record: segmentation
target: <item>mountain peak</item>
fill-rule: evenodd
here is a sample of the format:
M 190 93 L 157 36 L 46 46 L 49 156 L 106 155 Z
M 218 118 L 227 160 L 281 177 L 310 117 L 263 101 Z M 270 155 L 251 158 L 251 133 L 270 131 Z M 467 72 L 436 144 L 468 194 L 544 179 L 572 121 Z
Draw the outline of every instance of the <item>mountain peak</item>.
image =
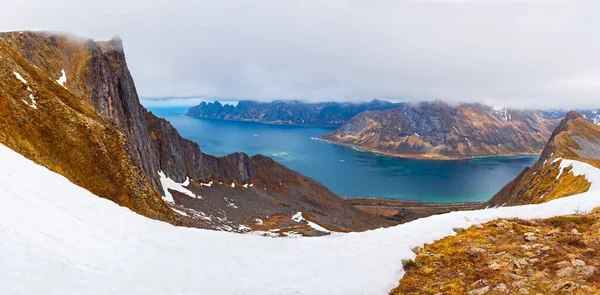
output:
M 573 110 L 570 110 L 565 116 L 563 120 L 570 120 L 580 118 L 582 117 L 579 113 Z
M 492 198 L 488 204 L 492 206 L 533 204 L 540 203 L 563 197 L 585 192 L 590 188 L 591 184 L 586 178 L 585 173 L 578 173 L 574 166 L 580 167 L 589 166 L 600 167 L 600 127 L 586 120 L 578 113 L 570 110 L 553 132 L 540 157 L 536 163 L 530 167 L 525 168 L 519 175 Z

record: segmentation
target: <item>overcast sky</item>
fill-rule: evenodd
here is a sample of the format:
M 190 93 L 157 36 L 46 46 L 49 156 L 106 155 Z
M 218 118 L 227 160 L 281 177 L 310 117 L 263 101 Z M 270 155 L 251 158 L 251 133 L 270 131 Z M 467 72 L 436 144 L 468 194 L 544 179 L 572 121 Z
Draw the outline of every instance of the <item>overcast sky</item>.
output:
M 247 1 L 101 0 L 38 0 L 16 1 L 0 0 L 0 30 L 58 30 L 96 39 L 107 39 L 119 34 L 123 40 L 129 65 L 140 95 L 147 97 L 200 96 L 247 99 L 368 100 L 375 97 L 399 100 L 424 100 L 439 99 L 451 102 L 485 102 L 517 107 L 600 107 L 600 1 L 554 0 L 523 1 L 515 0 L 390 0 L 265 1 L 259 0 Z

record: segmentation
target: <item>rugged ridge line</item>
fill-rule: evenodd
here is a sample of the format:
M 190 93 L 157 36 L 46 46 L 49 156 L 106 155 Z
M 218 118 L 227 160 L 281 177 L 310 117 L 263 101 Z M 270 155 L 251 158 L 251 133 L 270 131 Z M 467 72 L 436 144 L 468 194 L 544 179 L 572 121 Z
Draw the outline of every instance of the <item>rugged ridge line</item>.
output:
M 368 102 L 322 102 L 312 103 L 294 100 L 286 101 L 282 100 L 278 100 L 270 102 L 260 102 L 245 100 L 239 101 L 237 105 L 226 104 L 224 105 L 218 101 L 214 102 L 203 102 L 189 109 L 187 115 L 192 117 L 238 121 L 247 121 L 271 124 L 290 125 L 319 126 L 340 126 L 356 115 L 364 111 L 371 110 L 384 110 L 394 108 L 403 105 L 403 103 L 395 103 L 374 99 Z
M 569 111 L 554 131 L 536 163 L 526 168 L 512 181 L 508 184 L 487 203 L 488 206 L 510 206 L 528 204 L 535 204 L 588 191 L 591 185 L 584 175 L 574 175 L 571 166 L 562 167 L 562 160 L 574 160 L 586 163 L 596 167 L 600 167 L 600 126 L 588 121 L 575 111 Z

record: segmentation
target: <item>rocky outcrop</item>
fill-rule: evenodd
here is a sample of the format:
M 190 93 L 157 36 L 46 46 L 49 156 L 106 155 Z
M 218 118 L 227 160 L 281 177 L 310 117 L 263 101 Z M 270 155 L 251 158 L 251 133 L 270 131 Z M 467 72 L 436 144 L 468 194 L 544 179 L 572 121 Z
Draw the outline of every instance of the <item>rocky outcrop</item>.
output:
M 471 227 L 459 233 L 420 247 L 413 248 L 417 258 L 404 262 L 406 273 L 390 294 L 396 295 L 407 294 L 600 294 L 600 256 L 596 253 L 600 246 L 600 210 L 589 214 L 571 215 L 534 220 L 502 219 Z
M 203 102 L 197 106 L 193 107 L 188 110 L 187 115 L 192 117 L 216 119 L 240 121 L 248 121 L 272 124 L 295 125 L 318 126 L 340 126 L 356 115 L 364 111 L 371 110 L 384 110 L 394 108 L 403 105 L 403 103 L 393 103 L 381 100 L 373 99 L 372 101 L 359 103 L 342 102 L 328 102 L 310 103 L 299 101 L 285 101 L 279 100 L 270 102 L 241 101 L 236 105 L 226 104 L 224 105 L 219 102 Z
M 340 128 L 320 138 L 329 142 L 354 146 L 363 150 L 400 157 L 435 159 L 459 159 L 477 157 L 539 153 L 543 148 L 552 131 L 558 122 L 558 119 L 548 119 L 537 112 L 492 107 L 479 104 L 465 104 L 454 106 L 439 102 L 416 103 L 385 111 L 367 111 L 356 116 Z
M 574 160 L 592 165 L 600 168 L 600 126 L 588 121 L 576 112 L 572 111 L 567 114 L 552 134 L 540 157 L 536 163 L 525 169 L 512 181 L 508 184 L 488 202 L 488 206 L 507 206 L 540 203 L 567 196 L 585 192 L 590 188 L 590 184 L 585 175 L 575 175 L 572 170 L 573 166 L 563 165 L 563 161 Z
M 235 231 L 244 231 L 253 220 L 280 213 L 289 219 L 300 210 L 310 220 L 334 230 L 344 231 L 369 229 L 387 224 L 385 220 L 362 212 L 347 204 L 320 184 L 286 168 L 269 158 L 238 153 L 219 158 L 202 153 L 198 144 L 182 138 L 170 123 L 153 115 L 140 105 L 134 83 L 127 67 L 122 42 L 118 37 L 105 43 L 63 35 L 27 32 L 0 33 L 0 143 L 61 174 L 100 197 L 106 198 L 146 216 L 170 222 L 174 224 Z

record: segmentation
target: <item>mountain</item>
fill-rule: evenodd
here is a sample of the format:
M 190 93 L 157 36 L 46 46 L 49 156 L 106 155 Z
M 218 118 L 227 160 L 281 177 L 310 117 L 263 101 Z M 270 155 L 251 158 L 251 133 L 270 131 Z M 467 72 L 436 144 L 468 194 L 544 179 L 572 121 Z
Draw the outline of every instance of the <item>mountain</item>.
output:
M 289 239 L 266 238 L 248 234 L 236 234 L 193 228 L 178 227 L 144 217 L 75 185 L 62 176 L 38 165 L 0 144 L 0 251 L 0 283 L 3 294 L 53 295 L 76 294 L 102 295 L 107 294 L 269 294 L 367 294 L 379 295 L 388 294 L 408 270 L 408 280 L 413 277 L 402 261 L 416 257 L 410 249 L 454 234 L 453 228 L 470 228 L 466 234 L 480 230 L 476 225 L 498 218 L 543 218 L 572 213 L 574 209 L 589 210 L 600 205 L 598 191 L 556 200 L 544 204 L 455 212 L 423 218 L 397 226 L 358 233 L 340 233 L 325 237 Z M 459 255 L 462 247 L 445 246 L 443 255 L 434 252 L 429 255 L 429 246 L 420 256 L 430 257 L 432 265 L 424 264 L 427 278 L 421 282 L 422 289 L 404 294 L 435 294 L 424 287 L 472 288 L 478 274 L 488 279 L 490 284 L 511 278 L 488 270 L 478 257 Z M 578 225 L 581 240 L 570 234 L 572 223 L 557 223 L 564 227 L 561 231 L 552 233 L 540 232 L 536 243 L 547 243 L 553 246 L 551 260 L 574 254 L 579 255 L 568 259 L 581 259 L 592 265 L 600 256 L 596 255 L 598 240 L 598 222 Z M 522 243 L 524 235 L 531 227 L 514 228 L 505 220 L 506 227 L 495 227 L 497 221 L 485 226 L 516 239 Z M 490 258 L 503 260 L 510 256 L 530 258 L 525 249 L 517 248 L 513 251 Z M 459 269 L 447 277 L 436 280 L 433 271 Z M 551 276 L 555 268 L 540 261 L 535 265 L 532 260 L 529 267 L 551 268 L 550 281 L 559 281 Z M 482 240 L 458 234 L 461 243 L 478 243 Z M 500 238 L 492 245 L 499 245 L 498 254 L 509 240 Z M 598 275 L 586 284 L 598 287 Z M 445 294 L 468 294 L 464 291 Z M 570 252 L 577 246 L 580 252 Z M 475 266 L 469 259 L 477 259 Z M 588 245 L 579 246 L 588 239 Z
M 403 103 L 393 103 L 380 100 L 374 99 L 369 102 L 354 103 L 348 102 L 330 102 L 310 103 L 299 101 L 287 101 L 279 100 L 271 102 L 259 102 L 243 100 L 238 102 L 235 106 L 228 104 L 223 105 L 219 102 L 203 102 L 197 106 L 193 107 L 188 110 L 187 115 L 192 117 L 216 119 L 240 121 L 247 121 L 274 124 L 315 126 L 340 126 L 356 115 L 364 111 L 371 110 L 382 110 L 391 109 L 403 105 Z
M 597 125 L 600 125 L 600 109 L 574 109 L 579 114 L 585 119 Z M 569 112 L 564 110 L 552 110 L 550 111 L 539 111 L 539 113 L 547 119 L 561 119 Z
M 590 179 L 587 171 L 600 167 L 600 126 L 585 119 L 577 112 L 571 111 L 564 118 L 552 134 L 540 157 L 536 163 L 522 171 L 513 181 L 508 184 L 489 201 L 488 206 L 508 206 L 540 203 L 563 197 L 588 191 L 594 179 Z
M 116 38 L 107 42 L 98 42 L 81 38 L 50 33 L 10 32 L 0 34 L 0 143 L 59 174 L 96 195 L 115 202 L 145 216 L 179 225 L 235 231 L 286 229 L 291 232 L 319 235 L 327 232 L 313 223 L 335 231 L 365 230 L 389 224 L 385 220 L 355 209 L 317 182 L 288 169 L 269 158 L 259 155 L 251 157 L 241 152 L 218 158 L 202 153 L 198 144 L 182 138 L 170 123 L 153 115 L 140 105 L 135 85 L 128 69 L 121 40 Z
M 538 112 L 492 107 L 479 104 L 464 104 L 453 106 L 440 102 L 423 102 L 408 104 L 397 108 L 383 111 L 369 111 L 361 113 L 333 132 L 319 138 L 332 143 L 348 145 L 367 151 L 396 156 L 412 158 L 443 159 L 456 159 L 491 156 L 526 154 L 534 154 L 541 151 L 559 119 L 548 119 Z

